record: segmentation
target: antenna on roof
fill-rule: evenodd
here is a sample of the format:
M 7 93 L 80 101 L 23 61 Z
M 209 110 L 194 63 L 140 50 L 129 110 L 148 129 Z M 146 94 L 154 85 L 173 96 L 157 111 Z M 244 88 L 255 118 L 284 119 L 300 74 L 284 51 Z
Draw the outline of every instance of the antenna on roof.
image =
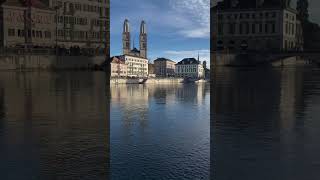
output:
M 200 62 L 199 54 L 199 50 L 198 53 L 198 62 Z

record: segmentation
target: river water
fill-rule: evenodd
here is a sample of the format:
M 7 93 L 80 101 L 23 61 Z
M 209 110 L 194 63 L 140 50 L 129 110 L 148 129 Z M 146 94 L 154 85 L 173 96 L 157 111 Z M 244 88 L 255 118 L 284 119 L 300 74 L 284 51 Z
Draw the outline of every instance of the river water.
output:
M 110 140 L 111 144 L 111 175 L 112 179 L 129 179 L 133 180 L 154 179 L 209 179 L 210 157 L 210 121 L 209 117 L 210 103 L 210 92 L 209 85 L 201 84 L 197 85 L 193 84 L 177 84 L 175 85 L 127 85 L 111 86 L 111 118 L 110 122 L 111 132 Z
M 302 179 L 315 180 L 320 177 L 320 130 L 320 69 L 311 67 L 294 67 L 290 68 L 219 68 L 214 71 L 214 80 L 210 85 L 200 84 L 152 85 L 129 85 L 107 86 L 104 72 L 0 72 L 0 180 L 15 179 L 134 179 L 209 179 L 209 170 L 211 174 L 211 179 L 219 180 L 242 179 L 251 180 L 287 179 L 298 180 Z
M 90 72 L 49 72 L 0 72 L 0 180 L 40 180 L 85 179 L 108 179 L 110 173 L 109 170 L 109 112 L 108 91 L 106 91 L 106 84 L 105 73 L 99 72 L 94 73 Z
M 219 68 L 215 70 L 214 76 L 215 80 L 211 88 L 211 175 L 211 179 L 220 180 L 271 180 L 281 180 L 285 179 L 296 180 L 306 179 L 311 180 L 317 180 L 320 176 L 320 145 L 319 141 L 320 133 L 320 69 L 312 67 L 289 67 L 287 68 L 260 68 L 256 69 L 246 68 Z
M 182 84 L 170 85 L 129 85 L 107 86 L 106 73 L 100 72 L 71 71 L 51 72 L 0 72 L 0 180 L 41 180 L 86 179 L 90 180 L 107 179 L 135 179 L 139 180 L 148 179 L 209 179 L 210 165 L 210 121 L 209 117 L 210 103 L 210 90 L 209 85 Z

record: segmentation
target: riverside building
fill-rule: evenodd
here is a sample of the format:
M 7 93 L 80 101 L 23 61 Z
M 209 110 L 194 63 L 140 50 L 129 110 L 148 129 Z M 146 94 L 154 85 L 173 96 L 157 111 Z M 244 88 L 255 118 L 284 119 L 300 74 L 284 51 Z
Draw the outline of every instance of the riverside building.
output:
M 175 76 L 175 64 L 177 63 L 169 59 L 163 58 L 156 58 L 158 59 L 154 60 L 155 69 L 155 73 L 157 77 L 166 77 Z
M 204 70 L 203 66 L 199 60 L 200 59 L 196 60 L 195 58 L 186 58 L 182 60 L 175 65 L 175 72 L 177 77 L 192 78 L 197 78 L 195 79 L 204 78 Z
M 53 47 L 55 44 L 55 24 L 54 20 L 55 14 L 54 10 L 45 4 L 37 0 L 28 1 L 18 0 L 6 0 L 1 3 L 0 18 L 0 39 L 1 43 L 0 47 L 4 48 L 17 47 L 32 46 Z
M 240 50 L 244 49 L 256 51 L 279 51 L 302 50 L 303 45 L 302 30 L 301 23 L 297 17 L 297 11 L 290 6 L 290 0 L 224 0 L 223 2 L 219 2 L 213 9 L 213 44 L 214 50 L 228 49 L 229 50 Z
M 115 57 L 111 57 L 111 77 L 127 77 L 128 73 L 127 75 L 127 65 L 124 60 L 123 60 L 121 56 L 113 56 Z
M 53 47 L 57 46 L 66 48 L 75 47 L 97 49 L 104 49 L 108 56 L 109 51 L 109 23 L 109 0 L 24 0 L 4 0 L 1 4 L 0 18 L 1 26 L 1 46 L 5 47 L 26 46 L 24 45 L 47 47 Z

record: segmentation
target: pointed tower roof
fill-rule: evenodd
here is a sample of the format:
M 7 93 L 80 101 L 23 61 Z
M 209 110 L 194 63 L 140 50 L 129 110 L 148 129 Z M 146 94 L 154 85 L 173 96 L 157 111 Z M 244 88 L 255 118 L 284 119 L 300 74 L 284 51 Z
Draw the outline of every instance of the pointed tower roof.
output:
M 140 34 L 146 34 L 147 33 L 146 24 L 144 20 L 141 22 L 140 30 Z
M 129 20 L 127 19 L 125 19 L 123 27 L 123 32 L 130 32 L 130 27 Z

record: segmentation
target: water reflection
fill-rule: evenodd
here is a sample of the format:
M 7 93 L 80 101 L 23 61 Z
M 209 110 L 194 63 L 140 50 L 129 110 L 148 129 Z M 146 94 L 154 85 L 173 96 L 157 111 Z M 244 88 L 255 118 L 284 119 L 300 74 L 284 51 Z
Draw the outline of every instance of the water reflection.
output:
M 201 84 L 197 85 L 193 84 L 178 84 L 174 85 L 117 85 L 111 86 L 111 165 L 112 179 L 197 179 L 209 179 L 209 126 L 209 102 L 210 98 L 209 89 L 209 85 Z
M 299 67 L 301 68 L 268 69 L 244 69 L 224 68 L 216 69 L 214 76 L 215 80 L 212 85 L 211 114 L 211 154 L 212 158 L 211 165 L 212 179 L 282 179 L 317 179 L 320 175 L 318 171 L 320 167 L 320 156 L 318 152 L 320 148 L 318 141 L 320 124 L 318 120 L 320 107 L 320 71 L 316 69 Z
M 1 179 L 108 179 L 109 173 L 109 101 L 108 103 L 109 90 L 106 86 L 105 73 L 95 72 L 5 72 L 0 72 L 0 175 Z

